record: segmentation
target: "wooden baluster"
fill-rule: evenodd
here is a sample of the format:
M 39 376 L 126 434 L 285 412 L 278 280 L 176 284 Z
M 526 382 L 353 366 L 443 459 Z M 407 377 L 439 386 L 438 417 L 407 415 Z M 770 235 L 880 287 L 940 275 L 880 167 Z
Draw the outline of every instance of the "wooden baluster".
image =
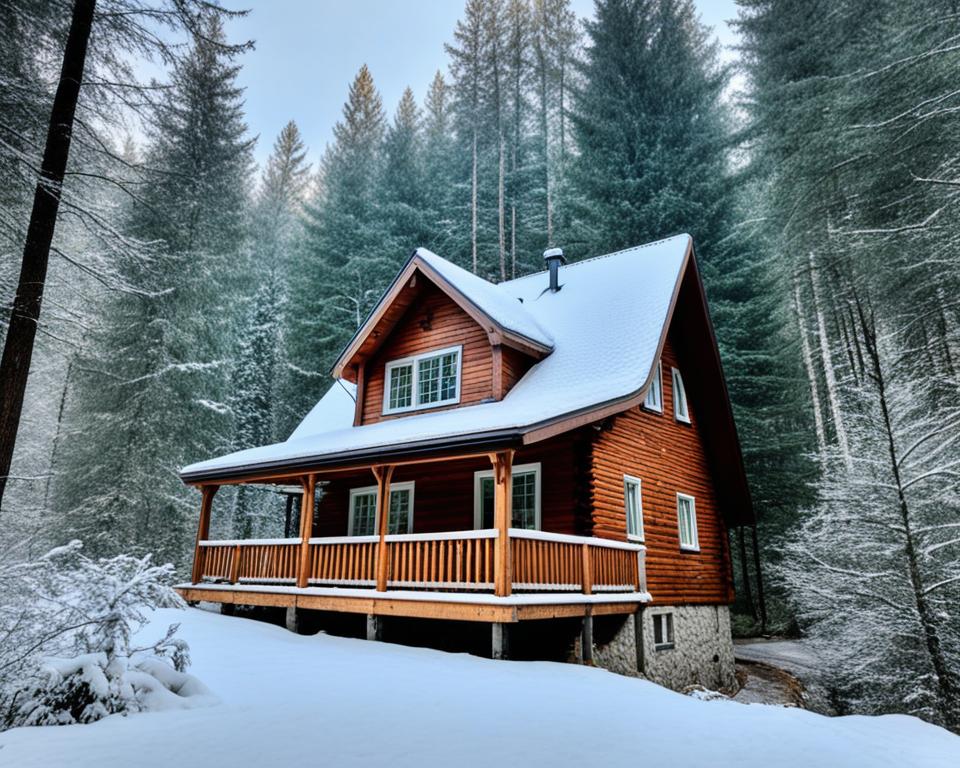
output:
M 300 525 L 300 546 L 299 561 L 297 571 L 297 586 L 301 588 L 308 586 L 310 566 L 310 549 L 309 540 L 312 535 L 313 527 L 313 519 L 315 503 L 315 490 L 316 476 L 311 474 L 302 479 L 303 490 Z

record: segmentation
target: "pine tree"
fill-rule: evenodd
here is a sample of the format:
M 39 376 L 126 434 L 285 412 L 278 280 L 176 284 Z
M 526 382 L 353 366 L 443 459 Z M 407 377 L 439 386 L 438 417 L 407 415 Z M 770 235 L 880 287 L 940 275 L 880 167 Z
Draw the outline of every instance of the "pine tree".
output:
M 364 65 L 351 85 L 342 118 L 334 128 L 334 144 L 327 149 L 321 163 L 317 194 L 306 206 L 306 232 L 300 277 L 292 290 L 290 367 L 298 381 L 292 407 L 305 414 L 321 395 L 329 368 L 335 357 L 379 297 L 397 267 L 408 254 L 387 252 L 384 247 L 387 235 L 381 216 L 380 195 L 383 176 L 383 146 L 386 124 L 382 103 L 368 68 Z
M 462 243 L 456 243 L 456 220 L 457 216 L 455 183 L 456 169 L 451 90 L 441 72 L 437 71 L 427 93 L 423 110 L 423 194 L 424 216 L 429 225 L 430 238 L 423 244 L 438 252 L 448 254 L 459 252 L 458 246 L 462 248 Z
M 387 130 L 384 142 L 384 175 L 381 196 L 383 224 L 388 230 L 388 240 L 383 245 L 384 250 L 394 253 L 409 253 L 412 249 L 432 240 L 430 224 L 424 215 L 426 204 L 423 163 L 423 138 L 421 132 L 421 116 L 411 88 L 406 88 L 397 108 L 393 122 Z
M 252 211 L 254 226 L 250 240 L 255 293 L 245 298 L 245 311 L 240 321 L 228 404 L 233 421 L 233 447 L 238 450 L 283 440 L 289 431 L 289 416 L 285 408 L 285 397 L 290 387 L 287 381 L 288 368 L 283 357 L 289 284 L 298 277 L 295 255 L 302 232 L 300 214 L 309 178 L 306 151 L 295 123 L 291 121 L 282 130 L 275 143 L 262 177 L 259 192 Z M 274 497 L 242 485 L 236 492 L 233 519 L 234 536 L 247 538 L 279 532 L 270 530 L 271 523 L 276 524 Z
M 582 70 L 584 82 L 577 92 L 571 117 L 579 151 L 573 171 L 581 203 L 578 211 L 581 236 L 592 252 L 606 252 L 683 231 L 691 232 L 707 259 L 711 248 L 723 237 L 730 187 L 725 149 L 727 120 L 721 100 L 727 74 L 718 64 L 717 47 L 697 19 L 692 0 L 598 0 L 595 19 L 585 23 L 589 39 Z
M 56 535 L 82 538 L 90 551 L 101 555 L 147 547 L 181 567 L 188 559 L 195 500 L 176 475 L 185 463 L 222 451 L 230 445 L 226 403 L 229 348 L 237 289 L 248 274 L 242 256 L 251 146 L 242 117 L 242 92 L 236 85 L 238 67 L 231 60 L 235 52 L 226 46 L 218 17 L 206 15 L 203 31 L 187 57 L 176 66 L 158 112 L 147 155 L 152 174 L 141 198 L 129 211 L 128 236 L 157 243 L 152 258 L 122 264 L 128 283 L 138 286 L 139 292 L 118 294 L 104 307 L 68 416 L 71 432 L 84 438 L 68 440 L 55 492 L 56 502 L 66 516 Z

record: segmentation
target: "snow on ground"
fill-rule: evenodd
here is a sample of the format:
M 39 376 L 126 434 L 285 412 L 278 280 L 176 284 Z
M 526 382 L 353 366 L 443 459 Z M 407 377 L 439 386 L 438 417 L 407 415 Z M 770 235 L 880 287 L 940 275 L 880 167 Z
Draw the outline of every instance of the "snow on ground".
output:
M 854 768 L 960 766 L 960 737 L 907 716 L 825 718 L 803 710 L 692 699 L 643 681 L 619 676 L 598 669 L 553 663 L 497 662 L 463 655 L 320 635 L 305 638 L 268 624 L 194 610 L 160 610 L 140 635 L 151 638 L 172 622 L 181 622 L 180 635 L 191 644 L 192 671 L 221 701 L 202 709 L 115 716 L 91 725 L 18 729 L 0 734 L 0 766 L 169 768 L 270 766 L 274 765 L 399 766 L 623 766 L 652 765 L 733 767 L 810 766 Z

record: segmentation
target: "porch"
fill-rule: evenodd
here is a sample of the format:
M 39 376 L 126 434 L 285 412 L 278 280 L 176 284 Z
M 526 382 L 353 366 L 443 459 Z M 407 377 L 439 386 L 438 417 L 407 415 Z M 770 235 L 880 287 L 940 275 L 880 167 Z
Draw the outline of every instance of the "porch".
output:
M 298 537 L 270 539 L 210 540 L 210 511 L 217 486 L 202 485 L 203 498 L 191 583 L 177 587 L 184 599 L 236 604 L 365 614 L 508 623 L 524 620 L 635 612 L 647 599 L 643 545 L 625 541 L 514 527 L 513 450 L 483 456 L 491 477 L 492 527 L 466 530 L 395 533 L 398 496 L 390 494 L 396 464 L 367 467 L 376 484 L 369 498 L 377 517 L 373 535 L 311 536 L 322 527 L 315 518 L 317 484 L 336 474 L 316 472 L 297 478 L 302 489 Z M 444 477 L 444 465 L 428 467 L 427 476 Z M 485 519 L 478 506 L 477 521 Z M 294 477 L 275 481 L 289 484 Z M 356 466 L 347 470 L 356 478 Z M 352 515 L 349 526 L 356 530 Z

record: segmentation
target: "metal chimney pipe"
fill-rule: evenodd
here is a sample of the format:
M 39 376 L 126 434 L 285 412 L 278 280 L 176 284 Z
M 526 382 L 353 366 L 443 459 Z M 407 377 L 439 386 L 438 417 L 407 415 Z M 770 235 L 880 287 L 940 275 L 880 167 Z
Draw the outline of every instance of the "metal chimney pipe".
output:
M 554 293 L 560 289 L 559 280 L 559 266 L 566 263 L 562 248 L 551 248 L 543 252 L 543 257 L 548 266 L 549 272 L 549 290 Z

